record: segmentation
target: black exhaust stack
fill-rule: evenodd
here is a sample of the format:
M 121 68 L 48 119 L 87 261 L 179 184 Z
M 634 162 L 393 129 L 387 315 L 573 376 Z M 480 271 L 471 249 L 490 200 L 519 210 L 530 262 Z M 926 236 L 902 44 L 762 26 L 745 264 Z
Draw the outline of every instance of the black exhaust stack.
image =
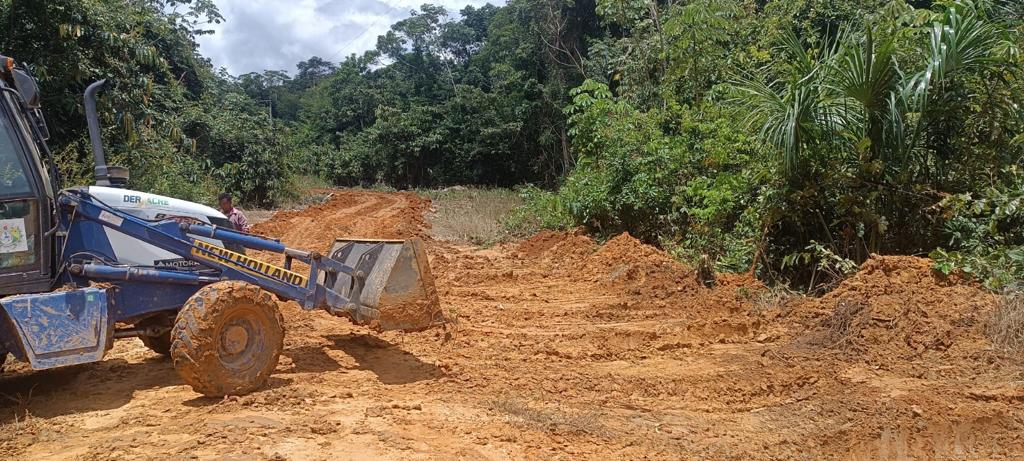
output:
M 95 164 L 94 174 L 96 186 L 104 186 L 123 187 L 128 182 L 129 173 L 127 168 L 116 166 L 107 167 L 103 146 L 99 119 L 96 104 L 96 94 L 108 83 L 105 78 L 90 85 L 85 91 L 84 102 L 89 133 Z

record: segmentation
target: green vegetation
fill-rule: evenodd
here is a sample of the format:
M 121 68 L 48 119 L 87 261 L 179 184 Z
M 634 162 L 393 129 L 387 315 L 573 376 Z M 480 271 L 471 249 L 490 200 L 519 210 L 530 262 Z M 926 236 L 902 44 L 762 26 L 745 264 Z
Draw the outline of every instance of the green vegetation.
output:
M 316 176 L 333 184 L 401 188 L 441 188 L 455 184 L 518 188 L 524 203 L 507 218 L 508 231 L 521 235 L 537 228 L 586 227 L 602 236 L 627 231 L 690 262 L 709 257 L 722 270 L 755 270 L 763 277 L 813 289 L 843 276 L 872 253 L 933 255 L 940 271 L 974 274 L 996 290 L 1017 287 L 1024 276 L 1024 232 L 1020 231 L 1024 142 L 1024 7 L 1015 0 L 509 0 L 505 6 L 466 7 L 457 14 L 426 4 L 379 37 L 376 48 L 334 63 L 315 56 L 298 64 L 294 76 L 277 69 L 235 77 L 214 71 L 194 44 L 206 23 L 224 20 L 211 0 L 59 0 L 44 2 L 0 1 L 0 36 L 5 52 L 29 63 L 41 80 L 54 137 L 51 142 L 70 178 L 85 182 L 90 166 L 79 94 L 94 78 L 111 77 L 119 86 L 104 97 L 105 134 L 114 156 L 132 168 L 137 188 L 202 200 L 219 188 L 237 190 L 248 203 L 268 206 L 294 195 L 295 175 Z M 274 105 L 273 126 L 258 100 Z M 471 233 L 499 235 L 491 228 Z
M 207 33 L 202 26 L 223 20 L 212 0 L 59 0 L 40 2 L 1 0 L 0 7 L 0 43 L 6 54 L 26 63 L 40 81 L 46 114 L 52 135 L 50 142 L 69 184 L 85 184 L 91 175 L 91 161 L 81 96 L 87 84 L 104 77 L 115 86 L 103 94 L 100 103 L 105 139 L 112 161 L 132 168 L 135 188 L 191 199 L 209 201 L 220 187 L 228 186 L 249 203 L 268 204 L 285 192 L 290 173 L 283 132 L 269 129 L 263 112 L 229 76 L 215 74 L 209 62 L 197 54 L 196 36 Z
M 931 254 L 939 270 L 948 273 L 957 270 L 980 277 L 992 289 L 1021 288 L 1020 283 L 1024 278 L 1024 209 L 1024 173 L 1016 165 L 1003 172 L 1005 180 L 975 193 L 969 192 L 948 196 L 938 206 L 943 213 L 944 230 L 949 239 L 948 245 L 952 250 L 937 248 Z
M 843 276 L 871 254 L 934 254 L 940 270 L 975 273 L 994 289 L 1016 286 L 1024 275 L 1024 237 L 1020 233 L 1022 111 L 1022 15 L 1016 3 L 962 2 L 852 2 L 841 8 L 834 2 L 770 2 L 762 8 L 752 2 L 695 1 L 654 10 L 645 2 L 597 2 L 602 23 L 614 25 L 598 49 L 630 50 L 632 59 L 605 66 L 606 79 L 591 78 L 570 92 L 573 98 L 566 111 L 578 163 L 556 194 L 530 200 L 540 217 L 568 213 L 571 225 L 582 224 L 606 235 L 626 230 L 692 261 L 707 253 L 725 270 L 744 270 L 757 263 L 760 275 L 813 287 Z

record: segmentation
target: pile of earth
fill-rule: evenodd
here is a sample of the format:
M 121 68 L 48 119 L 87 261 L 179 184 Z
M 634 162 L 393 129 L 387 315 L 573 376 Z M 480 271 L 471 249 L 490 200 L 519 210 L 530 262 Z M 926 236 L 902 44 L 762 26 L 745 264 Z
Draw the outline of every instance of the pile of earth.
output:
M 271 220 L 253 226 L 253 233 L 279 238 L 291 247 L 307 250 L 326 251 L 335 238 L 407 239 L 414 237 L 427 238 L 430 227 L 425 216 L 431 205 L 430 200 L 410 192 L 390 193 L 353 190 L 332 191 L 324 202 L 303 209 L 278 211 Z
M 985 334 L 986 323 L 998 303 L 998 296 L 987 291 L 976 283 L 954 276 L 946 276 L 934 270 L 930 259 L 906 256 L 873 256 L 861 266 L 857 272 L 823 297 L 800 302 L 791 315 L 808 329 L 797 341 L 838 351 L 876 363 L 892 363 L 920 358 L 967 357 L 993 349 Z
M 557 267 L 576 269 L 580 262 L 584 260 L 597 249 L 597 244 L 593 239 L 584 234 L 582 230 L 572 231 L 558 231 L 544 230 L 516 244 L 512 252 L 518 259 L 550 264 Z
M 601 244 L 578 231 L 566 232 L 544 231 L 520 243 L 513 249 L 516 257 L 548 268 L 553 272 L 563 273 L 581 282 L 590 282 L 597 293 L 626 294 L 629 306 L 641 305 L 648 309 L 672 310 L 679 311 L 679 317 L 694 318 L 739 314 L 744 317 L 750 309 L 755 294 L 764 289 L 764 285 L 753 277 L 746 274 L 719 274 L 711 288 L 698 281 L 696 271 L 658 248 L 644 243 L 627 233 L 622 233 Z

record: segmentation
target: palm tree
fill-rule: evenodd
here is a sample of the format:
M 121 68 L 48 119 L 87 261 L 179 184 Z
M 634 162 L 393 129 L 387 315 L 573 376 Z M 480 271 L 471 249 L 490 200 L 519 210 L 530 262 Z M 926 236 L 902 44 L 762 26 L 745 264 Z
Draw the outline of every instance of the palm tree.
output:
M 830 144 L 833 118 L 829 107 L 830 103 L 829 92 L 825 85 L 828 62 L 836 57 L 833 52 L 827 52 L 816 58 L 801 43 L 791 30 L 783 34 L 780 49 L 790 65 L 789 74 L 768 84 L 757 78 L 745 78 L 738 81 L 736 86 L 742 96 L 738 100 L 750 110 L 749 117 L 751 125 L 759 125 L 758 133 L 761 138 L 778 149 L 786 172 L 793 176 L 807 164 L 807 151 Z
M 881 161 L 889 173 L 904 173 L 914 166 L 921 167 L 928 162 L 927 152 L 922 152 L 922 136 L 933 120 L 943 116 L 942 106 L 945 90 L 960 74 L 997 68 L 1008 63 L 1017 51 L 1000 25 L 986 18 L 984 9 L 972 2 L 961 1 L 934 15 L 930 26 L 918 28 L 904 26 L 898 33 L 887 33 L 880 25 L 885 18 L 873 18 L 861 34 L 844 30 L 827 46 L 815 52 L 806 50 L 793 33 L 785 34 L 780 47 L 790 62 L 791 74 L 769 83 L 757 78 L 741 78 L 736 83 L 740 100 L 749 110 L 749 120 L 763 140 L 777 147 L 788 175 L 799 176 L 810 161 L 809 152 L 837 155 L 857 154 L 856 162 Z M 897 39 L 903 36 L 916 37 L 927 34 L 928 40 L 915 51 L 925 59 L 917 65 L 917 73 L 902 69 L 897 59 Z M 896 14 L 910 9 L 901 1 L 897 1 L 882 14 Z M 868 155 L 859 155 L 866 148 Z

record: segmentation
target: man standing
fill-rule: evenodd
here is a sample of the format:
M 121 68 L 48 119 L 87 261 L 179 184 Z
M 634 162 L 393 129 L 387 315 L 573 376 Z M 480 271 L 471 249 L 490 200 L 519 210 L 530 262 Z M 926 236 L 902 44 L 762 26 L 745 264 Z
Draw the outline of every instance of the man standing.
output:
M 221 211 L 225 214 L 236 230 L 247 233 L 250 232 L 251 228 L 246 217 L 241 210 L 239 210 L 233 206 L 231 193 L 224 192 L 218 196 L 218 200 Z

